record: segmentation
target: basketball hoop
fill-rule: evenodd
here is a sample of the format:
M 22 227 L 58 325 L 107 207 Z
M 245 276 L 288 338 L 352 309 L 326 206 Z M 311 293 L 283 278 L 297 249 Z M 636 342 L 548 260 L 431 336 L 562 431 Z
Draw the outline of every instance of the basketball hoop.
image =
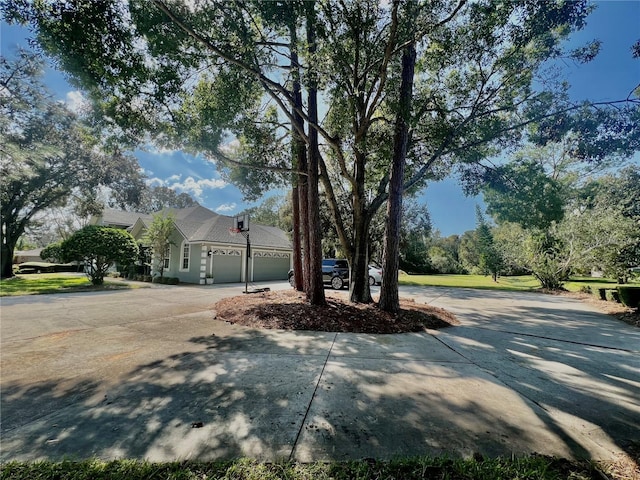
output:
M 239 232 L 246 240 L 246 250 L 245 273 L 245 293 L 248 293 L 248 284 L 249 266 L 251 254 L 250 252 L 249 225 L 249 214 L 245 214 L 234 217 L 233 222 L 233 227 L 229 228 L 229 231 L 232 236 L 236 236 Z
M 249 215 L 247 214 L 243 214 L 245 215 L 240 215 L 235 217 L 233 223 L 233 228 L 237 230 L 239 232 L 247 232 L 250 230 L 249 225 Z

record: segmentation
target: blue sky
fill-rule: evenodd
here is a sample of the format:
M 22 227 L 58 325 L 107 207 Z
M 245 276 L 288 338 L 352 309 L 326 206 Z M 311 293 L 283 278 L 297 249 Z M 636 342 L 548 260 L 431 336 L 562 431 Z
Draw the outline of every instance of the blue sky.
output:
M 576 100 L 602 101 L 626 98 L 634 87 L 640 83 L 640 60 L 631 58 L 630 46 L 640 38 L 640 0 L 610 1 L 596 1 L 597 8 L 589 18 L 586 29 L 572 36 L 571 44 L 576 46 L 590 40 L 597 39 L 602 41 L 601 52 L 595 61 L 585 65 L 578 65 L 569 61 L 558 63 L 565 77 L 571 85 L 571 97 Z M 214 165 L 200 157 L 196 157 L 177 151 L 135 151 L 136 156 L 142 168 L 154 185 L 165 185 L 190 194 L 203 205 L 222 214 L 232 215 L 255 203 L 250 204 L 243 202 L 241 193 L 233 186 L 222 181 Z M 428 205 L 434 227 L 443 235 L 460 234 L 475 227 L 475 204 L 483 205 L 481 197 L 464 197 L 455 177 L 432 183 L 419 198 Z M 29 33 L 26 29 L 8 25 L 3 22 L 0 26 L 0 47 L 3 56 L 10 56 L 17 46 L 28 47 L 27 40 Z M 51 90 L 60 98 L 72 104 L 81 97 L 68 85 L 63 74 L 50 68 L 46 73 L 45 81 Z M 640 156 L 636 155 L 634 161 L 640 162 Z

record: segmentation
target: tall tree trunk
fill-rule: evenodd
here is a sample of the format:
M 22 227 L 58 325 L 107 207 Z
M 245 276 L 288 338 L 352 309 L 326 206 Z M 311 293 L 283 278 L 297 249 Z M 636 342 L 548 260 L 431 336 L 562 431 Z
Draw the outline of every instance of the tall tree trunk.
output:
M 399 107 L 396 119 L 394 135 L 393 156 L 389 187 L 389 197 L 387 203 L 387 214 L 384 240 L 383 271 L 381 292 L 379 306 L 384 311 L 395 313 L 399 311 L 398 277 L 399 259 L 399 242 L 402 211 L 403 182 L 405 162 L 406 158 L 412 102 L 413 84 L 416 56 L 415 44 L 412 43 L 403 50 Z
M 309 288 L 309 271 L 310 267 L 309 244 L 309 220 L 308 197 L 308 179 L 307 175 L 299 175 L 299 186 L 298 190 L 299 198 L 299 207 L 301 240 L 302 256 L 302 268 L 303 289 L 306 293 Z M 300 170 L 305 172 L 309 169 L 307 167 L 306 148 L 305 150 L 305 158 L 301 161 Z
M 2 240 L 3 242 L 1 246 L 0 259 L 1 265 L 0 278 L 11 278 L 13 275 L 13 267 L 14 245 L 9 245 L 4 243 L 5 237 L 3 236 Z
M 356 174 L 355 172 L 357 187 L 353 195 L 353 248 L 350 260 L 350 301 L 357 303 L 370 303 L 373 301 L 371 297 L 368 281 L 368 250 L 369 242 L 368 235 L 370 222 L 371 218 L 366 207 L 366 201 L 364 189 L 365 181 L 365 168 L 366 160 L 363 153 L 355 149 Z
M 307 167 L 308 179 L 308 245 L 309 261 L 307 298 L 311 305 L 325 305 L 326 302 L 322 274 L 322 235 L 320 226 L 319 199 L 319 157 L 318 134 L 317 129 L 311 124 L 318 125 L 317 86 L 317 82 L 313 65 L 309 71 L 308 102 L 308 112 L 310 124 L 308 131 L 308 163 Z M 315 5 L 310 3 L 307 13 L 307 33 L 308 51 L 311 65 L 315 64 L 316 43 L 316 26 Z
M 13 258 L 16 245 L 20 237 L 24 232 L 28 220 L 17 221 L 14 216 L 6 215 L 3 211 L 2 220 L 0 224 L 0 278 L 9 278 L 13 277 Z
M 306 149 L 301 133 L 304 129 L 304 122 L 302 116 L 298 113 L 303 107 L 297 47 L 297 33 L 295 21 L 289 26 L 291 42 L 290 46 L 291 60 L 291 69 L 293 80 L 293 96 L 292 109 L 294 113 L 292 123 L 292 163 L 296 172 L 303 172 L 306 164 Z M 305 235 L 303 231 L 306 227 L 301 214 L 300 203 L 300 184 L 306 180 L 303 175 L 295 174 L 294 185 L 292 192 L 293 222 L 293 270 L 295 287 L 296 291 L 305 291 L 304 283 L 303 252 L 307 248 L 303 246 Z
M 368 282 L 368 251 L 369 243 L 368 238 L 369 220 L 363 215 L 354 220 L 354 232 L 353 251 L 350 260 L 350 301 L 356 303 L 373 303 Z
M 303 274 L 302 250 L 300 218 L 299 197 L 299 189 L 297 185 L 298 178 L 295 179 L 296 184 L 292 190 L 292 198 L 293 232 L 292 234 L 293 238 L 292 242 L 293 252 L 293 264 L 294 286 L 297 291 L 304 291 Z

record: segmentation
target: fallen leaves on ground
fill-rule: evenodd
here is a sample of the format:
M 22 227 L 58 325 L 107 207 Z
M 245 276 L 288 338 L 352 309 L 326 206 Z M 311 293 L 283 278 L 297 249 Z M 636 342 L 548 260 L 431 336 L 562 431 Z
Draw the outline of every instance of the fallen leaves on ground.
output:
M 635 309 L 627 307 L 620 303 L 602 300 L 591 294 L 574 292 L 561 291 L 563 292 L 548 292 L 572 298 L 575 298 L 594 306 L 602 312 L 608 315 L 614 316 L 620 320 L 628 324 L 636 327 L 640 327 L 640 309 Z
M 603 467 L 610 478 L 617 480 L 640 480 L 640 442 L 635 441 L 625 447 L 626 453 L 617 455 L 615 459 L 610 461 L 604 461 L 600 462 Z
M 257 328 L 299 330 L 385 334 L 423 331 L 427 329 L 439 329 L 460 323 L 451 312 L 429 305 L 417 303 L 411 299 L 400 299 L 401 311 L 397 314 L 390 314 L 379 309 L 376 304 L 351 304 L 344 295 L 339 293 L 327 292 L 327 305 L 321 307 L 309 305 L 304 294 L 296 291 L 271 291 L 226 298 L 216 303 L 214 307 L 217 319 L 231 323 Z

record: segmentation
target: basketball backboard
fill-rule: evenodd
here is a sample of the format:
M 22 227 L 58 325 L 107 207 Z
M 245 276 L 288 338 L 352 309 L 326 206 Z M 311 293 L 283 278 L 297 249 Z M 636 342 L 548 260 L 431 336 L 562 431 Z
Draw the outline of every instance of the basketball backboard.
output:
M 244 232 L 249 231 L 249 215 L 247 214 L 243 214 L 245 215 L 241 215 L 234 217 L 234 224 L 233 228 L 239 230 L 240 232 Z

